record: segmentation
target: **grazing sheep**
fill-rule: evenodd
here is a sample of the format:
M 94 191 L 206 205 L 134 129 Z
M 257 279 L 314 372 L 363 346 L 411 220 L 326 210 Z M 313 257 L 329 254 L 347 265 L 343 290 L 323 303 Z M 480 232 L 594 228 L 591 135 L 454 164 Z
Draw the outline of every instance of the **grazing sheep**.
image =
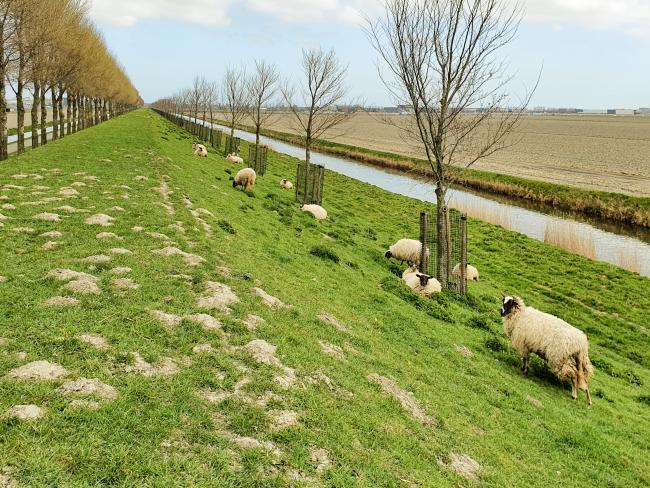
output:
M 311 213 L 316 220 L 323 220 L 327 218 L 327 212 L 322 206 L 314 204 L 306 204 L 301 207 L 301 211 Z
M 239 185 L 243 186 L 246 191 L 252 188 L 255 183 L 256 177 L 255 171 L 251 168 L 244 168 L 237 173 L 234 179 L 232 185 L 234 189 Z
M 419 266 L 420 262 L 421 249 L 421 245 L 420 241 L 412 239 L 401 239 L 394 244 L 393 244 L 385 254 L 385 258 L 394 258 L 402 262 L 406 261 L 410 265 L 414 264 Z M 429 254 L 428 248 L 426 251 L 427 257 Z
M 243 164 L 244 162 L 242 158 L 236 155 L 238 154 L 234 153 L 231 153 L 225 158 L 229 161 L 236 164 Z
M 403 272 L 402 277 L 408 287 L 415 291 L 418 294 L 424 296 L 429 296 L 435 293 L 441 292 L 442 288 L 440 282 L 435 278 L 423 273 L 419 273 L 416 266 L 413 265 Z
M 280 187 L 283 189 L 292 189 L 293 187 L 293 186 L 292 182 L 287 179 L 282 179 L 280 182 Z
M 523 360 L 522 370 L 525 375 L 528 371 L 529 354 L 534 353 L 546 360 L 550 368 L 560 381 L 570 380 L 572 384 L 572 399 L 577 400 L 577 389 L 582 389 L 586 391 L 588 404 L 593 405 L 587 382 L 592 373 L 593 369 L 588 356 L 588 339 L 584 333 L 556 316 L 542 312 L 534 308 L 526 306 L 521 298 L 514 296 L 505 296 L 503 300 L 501 311 L 505 333 L 510 339 L 514 347 L 520 354 Z
M 192 147 L 194 150 L 194 155 L 196 156 L 203 157 L 207 157 L 208 155 L 207 149 L 204 145 L 196 143 L 192 143 Z
M 467 263 L 466 268 L 466 279 L 470 281 L 479 281 L 480 276 L 477 268 Z M 459 263 L 453 268 L 452 275 L 460 277 L 461 273 L 461 264 Z

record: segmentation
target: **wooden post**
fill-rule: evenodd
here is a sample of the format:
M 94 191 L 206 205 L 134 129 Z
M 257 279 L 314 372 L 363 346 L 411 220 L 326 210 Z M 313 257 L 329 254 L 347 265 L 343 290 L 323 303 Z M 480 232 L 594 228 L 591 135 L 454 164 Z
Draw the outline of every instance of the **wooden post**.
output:
M 462 213 L 460 223 L 460 247 L 461 260 L 460 267 L 461 265 L 460 281 L 461 279 L 460 287 L 460 291 L 462 295 L 467 295 L 467 278 L 466 274 L 467 268 L 467 215 Z
M 420 261 L 419 271 L 422 273 L 428 274 L 429 269 L 428 264 L 428 259 L 427 250 L 429 246 L 428 237 L 428 216 L 427 212 L 423 211 L 420 214 L 420 240 L 421 244 Z

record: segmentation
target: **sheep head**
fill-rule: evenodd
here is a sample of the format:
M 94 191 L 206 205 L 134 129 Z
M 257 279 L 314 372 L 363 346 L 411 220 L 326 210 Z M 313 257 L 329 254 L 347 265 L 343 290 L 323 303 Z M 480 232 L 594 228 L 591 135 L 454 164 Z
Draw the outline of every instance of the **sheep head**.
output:
M 524 307 L 525 305 L 522 299 L 516 296 L 504 296 L 502 302 L 501 312 L 501 316 L 504 317 Z
M 424 287 L 426 287 L 427 286 L 429 281 L 432 277 L 429 275 L 418 273 L 416 276 L 419 278 L 421 286 Z

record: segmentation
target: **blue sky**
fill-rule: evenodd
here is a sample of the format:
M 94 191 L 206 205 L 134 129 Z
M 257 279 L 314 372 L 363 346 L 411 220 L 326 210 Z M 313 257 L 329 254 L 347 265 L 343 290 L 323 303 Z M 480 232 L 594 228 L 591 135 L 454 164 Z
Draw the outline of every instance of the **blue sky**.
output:
M 372 16 L 380 11 L 376 0 L 93 0 L 91 15 L 104 34 L 109 47 L 116 55 L 147 103 L 187 86 L 196 74 L 219 81 L 228 63 L 250 65 L 255 57 L 276 63 L 284 78 L 297 78 L 301 48 L 315 47 L 334 48 L 341 60 L 349 65 L 347 82 L 351 98 L 360 98 L 372 105 L 388 105 L 393 104 L 377 75 L 376 57 L 361 28 L 357 11 L 362 11 Z M 650 0 L 525 0 L 526 16 L 516 39 L 503 53 L 510 61 L 514 78 L 512 93 L 522 93 L 535 82 L 538 72 L 543 65 L 542 79 L 531 105 L 591 108 L 635 108 L 650 105 Z

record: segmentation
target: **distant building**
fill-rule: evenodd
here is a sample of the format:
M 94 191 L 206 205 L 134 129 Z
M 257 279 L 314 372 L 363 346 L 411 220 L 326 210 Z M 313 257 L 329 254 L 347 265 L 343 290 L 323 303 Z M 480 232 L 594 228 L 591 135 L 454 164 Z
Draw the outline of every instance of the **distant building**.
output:
M 635 115 L 635 110 L 631 109 L 608 109 L 606 114 L 613 115 Z
M 638 113 L 643 114 L 650 114 L 650 108 L 643 107 L 638 109 Z

